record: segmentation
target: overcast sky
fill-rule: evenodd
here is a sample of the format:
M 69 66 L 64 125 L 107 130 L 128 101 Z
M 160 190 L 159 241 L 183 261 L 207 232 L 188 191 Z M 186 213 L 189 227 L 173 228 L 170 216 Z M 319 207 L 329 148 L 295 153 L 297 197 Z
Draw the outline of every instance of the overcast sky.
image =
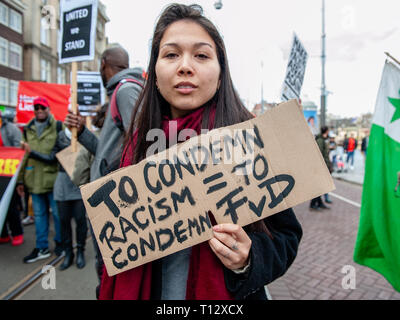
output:
M 263 83 L 264 100 L 271 102 L 280 102 L 280 95 L 286 69 L 294 31 L 305 47 L 309 55 L 302 91 L 302 101 L 311 100 L 319 106 L 321 90 L 321 60 L 322 0 L 222 0 L 223 7 L 220 11 L 214 8 L 214 0 L 206 0 L 190 1 L 182 0 L 177 2 L 186 4 L 197 3 L 203 6 L 205 14 L 218 28 L 225 40 L 233 82 L 241 97 L 249 108 L 261 101 L 261 87 Z M 348 117 L 374 111 L 375 102 L 385 58 L 385 50 L 400 60 L 400 0 L 326 0 L 326 84 L 329 94 L 327 103 L 328 113 Z M 131 64 L 140 66 L 147 69 L 150 42 L 156 21 L 163 8 L 171 2 L 166 0 L 101 0 L 106 6 L 107 13 L 111 21 L 106 25 L 106 33 L 111 43 L 118 42 L 127 49 L 131 57 Z

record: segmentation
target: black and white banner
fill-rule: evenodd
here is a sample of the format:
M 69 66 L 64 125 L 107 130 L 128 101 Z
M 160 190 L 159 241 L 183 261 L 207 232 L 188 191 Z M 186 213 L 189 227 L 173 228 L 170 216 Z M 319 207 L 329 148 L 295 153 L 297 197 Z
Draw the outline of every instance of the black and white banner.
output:
M 79 111 L 82 116 L 93 116 L 95 113 L 98 106 L 104 104 L 105 99 L 105 95 L 104 88 L 102 84 L 102 80 L 99 72 L 92 72 L 78 71 L 77 77 L 78 99 Z
M 297 36 L 294 34 L 292 46 L 289 58 L 287 70 L 282 90 L 282 100 L 285 101 L 292 99 L 299 99 L 304 78 L 307 60 L 308 56 L 307 52 Z
M 59 52 L 59 64 L 79 61 L 86 61 L 94 59 L 98 4 L 98 0 L 60 0 L 60 21 Z

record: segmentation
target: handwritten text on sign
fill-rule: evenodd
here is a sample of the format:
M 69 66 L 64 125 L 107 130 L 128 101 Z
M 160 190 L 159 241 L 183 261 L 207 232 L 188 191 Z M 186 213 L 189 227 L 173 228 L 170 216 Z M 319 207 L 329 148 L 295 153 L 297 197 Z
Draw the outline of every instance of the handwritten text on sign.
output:
M 212 225 L 209 213 L 213 214 L 217 223 L 232 223 L 244 226 L 292 206 L 298 201 L 304 201 L 313 197 L 309 194 L 304 198 L 304 190 L 300 193 L 303 198 L 293 195 L 298 184 L 296 167 L 302 162 L 284 161 L 290 166 L 284 167 L 279 159 L 284 153 L 273 156 L 276 147 L 282 151 L 283 145 L 272 140 L 270 124 L 267 117 L 261 117 L 235 126 L 214 130 L 205 135 L 193 138 L 184 143 L 149 157 L 138 164 L 118 171 L 86 186 L 81 189 L 85 204 L 109 274 L 112 275 L 194 245 L 212 238 Z M 324 164 L 313 139 L 309 136 L 312 143 L 308 154 L 314 156 L 322 169 Z M 285 109 L 295 111 L 304 131 L 308 129 L 296 103 L 292 102 Z M 300 181 L 307 180 L 300 171 Z M 294 169 L 291 163 L 296 163 Z

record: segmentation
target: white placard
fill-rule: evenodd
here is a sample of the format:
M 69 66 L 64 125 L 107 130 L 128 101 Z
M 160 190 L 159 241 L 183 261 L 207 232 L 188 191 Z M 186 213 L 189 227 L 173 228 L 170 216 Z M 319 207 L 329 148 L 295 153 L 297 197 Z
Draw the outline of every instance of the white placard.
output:
M 292 46 L 289 58 L 287 70 L 282 90 L 281 99 L 285 101 L 292 99 L 299 99 L 300 97 L 301 88 L 303 83 L 308 56 L 307 52 L 297 36 L 294 34 Z
M 95 44 L 98 4 L 98 0 L 60 0 L 60 25 L 59 48 L 59 64 L 74 62 L 94 60 Z

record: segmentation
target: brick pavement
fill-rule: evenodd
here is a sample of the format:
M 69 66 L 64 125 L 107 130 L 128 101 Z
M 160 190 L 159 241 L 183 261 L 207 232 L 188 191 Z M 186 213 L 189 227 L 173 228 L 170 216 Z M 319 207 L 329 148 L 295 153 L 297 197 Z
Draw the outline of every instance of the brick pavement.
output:
M 382 275 L 368 268 L 356 264 L 353 260 L 354 247 L 358 229 L 359 217 L 359 209 L 343 201 L 331 197 L 334 202 L 331 206 L 331 210 L 325 210 L 321 212 L 309 211 L 307 202 L 294 208 L 297 217 L 303 228 L 303 236 L 296 259 L 285 275 L 267 286 L 274 300 L 390 300 L 400 300 L 400 293 L 395 291 Z M 360 203 L 362 187 L 344 182 L 335 180 L 336 189 L 334 193 L 351 200 Z M 345 275 L 341 270 L 346 264 L 355 267 L 356 273 L 356 289 L 342 289 L 342 282 Z

